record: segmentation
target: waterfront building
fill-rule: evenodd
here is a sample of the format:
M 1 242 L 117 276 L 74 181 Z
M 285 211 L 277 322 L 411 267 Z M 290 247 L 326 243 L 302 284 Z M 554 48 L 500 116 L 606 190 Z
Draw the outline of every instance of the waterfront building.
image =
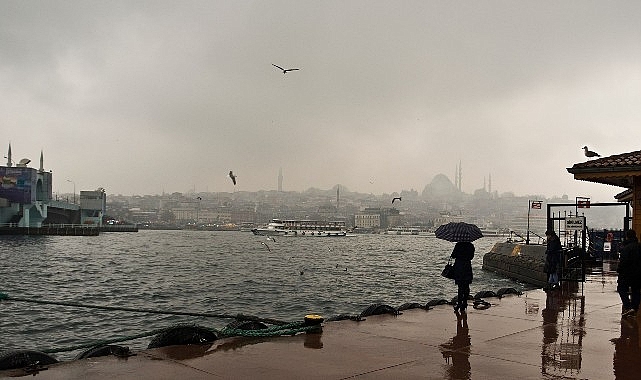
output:
M 43 152 L 40 153 L 39 169 L 29 167 L 30 159 L 24 157 L 16 164 L 12 157 L 11 145 L 9 144 L 6 166 L 0 166 L 0 226 L 11 228 L 19 227 L 24 228 L 40 228 L 44 225 L 61 224 L 92 224 L 102 226 L 102 219 L 106 211 L 106 196 L 103 188 L 93 191 L 81 191 L 81 197 L 80 205 L 53 199 L 52 194 L 53 175 L 51 170 L 45 171 L 44 167 Z
M 15 166 L 11 153 L 11 146 L 9 145 L 6 166 L 0 166 L 0 224 L 7 224 L 22 227 L 40 227 L 48 214 L 48 206 L 52 196 L 52 173 L 44 171 L 43 164 L 43 155 L 41 151 L 39 170 L 27 166 L 32 161 L 24 157 Z
M 104 189 L 100 188 L 94 191 L 80 191 L 80 224 L 94 224 L 99 226 L 103 226 L 103 217 L 106 213 L 106 194 Z
M 369 213 L 365 212 L 354 214 L 354 221 L 355 227 L 359 228 L 368 229 L 377 229 L 381 227 L 381 217 L 380 213 Z

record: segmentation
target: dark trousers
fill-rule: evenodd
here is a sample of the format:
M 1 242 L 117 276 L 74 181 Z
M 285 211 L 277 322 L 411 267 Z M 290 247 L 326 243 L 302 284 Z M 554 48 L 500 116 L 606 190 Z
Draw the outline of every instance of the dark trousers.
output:
M 622 301 L 623 307 L 625 310 L 631 309 L 638 310 L 641 300 L 641 287 L 638 285 L 632 285 L 625 283 L 618 283 L 617 287 L 617 291 L 619 294 Z
M 467 306 L 467 302 L 469 298 L 470 294 L 470 284 L 468 283 L 458 283 L 458 288 L 457 303 L 456 307 L 460 310 L 465 310 Z

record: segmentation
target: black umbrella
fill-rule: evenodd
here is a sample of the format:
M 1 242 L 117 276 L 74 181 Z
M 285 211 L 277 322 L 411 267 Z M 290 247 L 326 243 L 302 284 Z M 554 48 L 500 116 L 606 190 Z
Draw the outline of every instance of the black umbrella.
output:
M 446 224 L 445 224 L 438 227 L 435 232 L 435 236 L 438 238 L 453 242 L 471 242 L 484 236 L 478 226 L 463 222 L 451 222 Z

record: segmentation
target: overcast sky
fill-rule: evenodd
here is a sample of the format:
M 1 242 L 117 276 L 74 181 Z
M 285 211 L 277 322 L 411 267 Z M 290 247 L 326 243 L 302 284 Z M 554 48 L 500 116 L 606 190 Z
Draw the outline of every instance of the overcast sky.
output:
M 378 194 L 414 189 L 420 192 L 440 172 L 453 179 L 457 164 L 462 164 L 462 190 L 471 194 L 491 178 L 492 188 L 500 193 L 582 196 L 609 202 L 622 188 L 574 180 L 565 168 L 586 160 L 581 148 L 585 145 L 605 156 L 641 150 L 641 1 L 627 1 L 227 1 L 0 1 L 0 7 L 0 148 L 5 156 L 10 142 L 15 162 L 28 157 L 37 168 L 41 149 L 46 170 L 53 170 L 54 192 L 72 192 L 72 180 L 79 191 L 104 187 L 108 194 L 156 194 L 179 191 L 252 191 L 277 189 L 278 170 L 282 168 L 284 190 L 328 189 L 339 183 L 354 191 Z M 301 69 L 284 74 L 271 65 Z M 238 175 L 235 188 L 227 176 L 230 169 Z

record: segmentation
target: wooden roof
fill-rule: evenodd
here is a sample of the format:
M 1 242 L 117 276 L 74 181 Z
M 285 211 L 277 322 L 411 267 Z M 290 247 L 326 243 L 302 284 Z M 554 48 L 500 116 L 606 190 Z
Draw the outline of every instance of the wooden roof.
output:
M 641 176 L 641 150 L 637 151 L 610 156 L 587 161 L 586 162 L 574 164 L 571 168 L 567 168 L 568 172 L 574 175 L 574 179 L 623 187 L 629 189 L 633 188 L 633 178 L 636 176 Z

